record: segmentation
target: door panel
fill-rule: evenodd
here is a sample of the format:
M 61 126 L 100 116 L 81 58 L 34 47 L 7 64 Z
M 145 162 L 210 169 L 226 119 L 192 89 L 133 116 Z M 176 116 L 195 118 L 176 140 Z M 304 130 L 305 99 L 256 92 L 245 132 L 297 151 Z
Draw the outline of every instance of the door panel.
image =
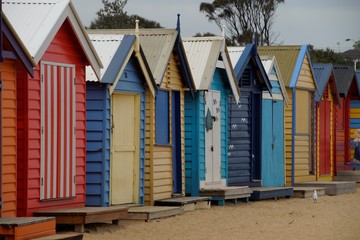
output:
M 330 174 L 330 155 L 330 138 L 331 134 L 330 129 L 330 102 L 328 101 L 321 101 L 319 105 L 320 113 L 320 134 L 319 138 L 320 152 L 320 175 Z
M 139 122 L 139 111 L 140 99 L 138 95 L 113 94 L 112 101 L 112 148 L 111 181 L 111 201 L 112 205 L 119 204 L 132 203 L 137 201 L 136 197 L 138 188 L 139 154 L 139 133 L 140 129 Z
M 172 91 L 172 143 L 173 147 L 172 151 L 172 155 L 173 163 L 172 161 L 173 183 L 173 192 L 176 193 L 182 193 L 182 165 L 181 160 L 182 162 L 181 153 L 181 121 L 180 96 L 180 92 L 178 91 Z
M 207 123 L 207 127 L 205 133 L 206 151 L 205 149 L 206 159 L 206 166 L 205 183 L 219 183 L 220 185 L 221 179 L 221 132 L 221 120 L 220 97 L 220 92 L 216 91 L 210 91 L 206 93 L 206 98 L 205 111 Z

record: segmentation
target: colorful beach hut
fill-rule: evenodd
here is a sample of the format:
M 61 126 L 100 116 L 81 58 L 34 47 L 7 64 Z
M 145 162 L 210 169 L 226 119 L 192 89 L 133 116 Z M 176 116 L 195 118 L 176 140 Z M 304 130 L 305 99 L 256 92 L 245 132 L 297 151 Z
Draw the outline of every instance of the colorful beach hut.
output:
M 284 136 L 285 138 L 284 129 L 284 107 L 288 105 L 289 103 L 287 92 L 283 80 L 279 66 L 274 56 L 261 56 L 262 63 L 272 86 L 271 94 L 267 91 L 263 91 L 262 108 L 262 124 L 261 151 L 262 163 L 261 165 L 262 187 L 285 187 L 285 151 Z
M 286 185 L 291 186 L 298 182 L 310 182 L 316 180 L 316 176 L 315 139 L 315 131 L 314 94 L 317 88 L 315 78 L 313 73 L 311 60 L 307 44 L 296 46 L 269 46 L 259 47 L 258 50 L 261 55 L 268 55 L 276 57 L 287 91 L 289 98 L 289 105 L 285 107 L 285 140 L 286 176 Z
M 86 99 L 85 66 L 91 65 L 98 77 L 101 63 L 70 0 L 59 0 L 29 1 L 10 0 L 3 2 L 3 11 L 15 29 L 36 64 L 33 77 L 26 71 L 18 69 L 17 99 L 17 216 L 31 216 L 35 211 L 75 207 L 81 207 L 85 205 L 85 194 L 86 116 Z
M 352 141 L 355 136 L 355 131 L 358 129 L 360 129 L 360 99 L 356 99 L 353 97 L 350 102 L 350 139 L 351 137 Z M 355 74 L 357 86 L 360 86 L 360 72 L 358 69 Z M 350 153 L 350 154 L 351 159 L 354 155 L 354 148 L 351 148 Z M 360 166 L 356 165 L 357 168 L 359 168 Z
M 5 14 L 1 14 L 0 33 L 1 33 L 0 42 L 0 70 L 1 78 L 0 101 L 0 149 L 0 170 L 1 174 L 0 183 L 0 217 L 17 217 L 17 172 L 16 168 L 17 164 L 16 160 L 17 158 L 17 140 L 17 117 L 16 113 L 17 109 L 17 71 L 27 72 L 30 76 L 34 76 L 34 71 L 35 63 L 10 23 Z
M 350 117 L 351 119 L 350 110 L 350 106 L 351 100 L 359 100 L 359 87 L 357 83 L 355 75 L 355 71 L 352 65 L 333 64 L 333 68 L 335 79 L 341 99 L 341 107 L 337 106 L 335 109 L 335 139 L 336 143 L 335 148 L 335 154 L 336 170 L 346 170 L 350 169 L 350 162 L 352 158 L 351 151 L 350 141 L 354 136 L 353 132 L 356 129 L 350 130 Z
M 271 84 L 266 73 L 257 50 L 257 46 L 253 44 L 248 44 L 244 47 L 229 47 L 228 49 L 234 71 L 241 94 L 239 104 L 230 96 L 229 103 L 229 108 L 228 112 L 229 118 L 228 126 L 229 134 L 228 146 L 229 150 L 228 159 L 228 186 L 238 186 L 261 187 L 261 169 L 262 145 L 261 141 L 262 129 L 262 90 L 271 91 Z
M 313 68 L 318 88 L 318 92 L 315 92 L 316 124 L 316 142 L 317 150 L 316 148 L 317 168 L 316 175 L 318 181 L 332 181 L 333 179 L 335 156 L 334 157 L 335 149 L 335 121 L 334 123 L 335 116 L 334 112 L 337 105 L 340 107 L 340 97 L 334 75 L 332 64 L 322 64 L 318 63 L 313 65 Z
M 154 98 L 156 87 L 143 52 L 139 44 L 138 36 L 132 35 L 108 34 L 99 34 L 97 30 L 90 30 L 89 36 L 105 67 L 100 71 L 102 79 L 98 80 L 91 67 L 87 67 L 87 81 L 86 85 L 87 97 L 87 116 L 86 120 L 87 126 L 86 179 L 86 206 L 106 206 L 131 203 L 144 204 L 145 148 L 145 128 L 146 90 L 150 92 L 149 97 Z
M 155 81 L 157 88 L 155 99 L 150 96 L 150 91 L 147 91 L 146 98 L 146 109 L 145 160 L 145 182 L 144 205 L 154 205 L 155 201 L 170 198 L 175 195 L 185 195 L 185 163 L 184 108 L 184 94 L 187 90 L 193 92 L 195 88 L 184 50 L 180 35 L 180 25 L 178 20 L 177 29 L 140 29 L 140 44 L 143 48 L 145 57 L 148 62 L 150 69 Z M 135 30 L 128 30 L 116 29 L 103 32 L 123 34 L 133 34 Z
M 238 103 L 239 97 L 239 91 L 227 50 L 224 37 L 197 37 L 195 38 L 184 38 L 183 42 L 186 54 L 195 84 L 196 93 L 193 97 L 188 91 L 185 95 L 185 186 L 187 195 L 198 196 L 201 189 L 206 189 L 223 188 L 227 186 L 228 144 L 228 102 L 231 95 L 233 101 Z

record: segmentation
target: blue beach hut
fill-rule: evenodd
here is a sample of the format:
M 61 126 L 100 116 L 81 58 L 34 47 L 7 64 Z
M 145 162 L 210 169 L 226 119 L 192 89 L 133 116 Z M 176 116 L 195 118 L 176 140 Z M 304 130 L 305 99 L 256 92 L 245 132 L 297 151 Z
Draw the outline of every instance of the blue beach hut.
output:
M 263 91 L 262 108 L 262 138 L 261 136 L 262 146 L 261 150 L 262 162 L 261 166 L 262 184 L 263 187 L 284 187 L 286 183 L 285 180 L 285 150 L 284 135 L 284 106 L 288 104 L 288 97 L 281 73 L 279 66 L 274 56 L 261 56 L 262 63 L 270 81 L 272 87 L 271 91 L 272 95 L 267 91 Z
M 132 203 L 144 204 L 145 152 L 145 114 L 146 94 L 147 90 L 151 98 L 155 97 L 156 86 L 148 65 L 139 43 L 138 36 L 134 35 L 108 34 L 102 34 L 95 30 L 89 31 L 89 36 L 105 67 L 101 71 L 101 78 L 99 82 L 91 68 L 87 68 L 87 92 L 86 143 L 86 206 L 105 206 Z
M 224 37 L 202 37 L 198 38 L 184 38 L 183 43 L 194 81 L 196 92 L 194 96 L 189 93 L 185 93 L 185 189 L 187 195 L 198 196 L 201 189 L 205 189 L 222 188 L 227 186 L 228 136 L 228 103 L 230 95 L 232 100 L 237 103 L 240 94 L 226 47 Z
M 261 182 L 262 144 L 261 140 L 262 130 L 262 94 L 264 90 L 271 91 L 271 84 L 266 73 L 261 61 L 260 57 L 257 52 L 257 47 L 253 44 L 248 44 L 244 47 L 229 47 L 229 52 L 234 71 L 241 93 L 240 102 L 236 103 L 230 96 L 229 105 L 229 140 L 228 144 L 229 152 L 228 156 L 229 160 L 228 165 L 228 186 L 240 186 L 261 187 Z

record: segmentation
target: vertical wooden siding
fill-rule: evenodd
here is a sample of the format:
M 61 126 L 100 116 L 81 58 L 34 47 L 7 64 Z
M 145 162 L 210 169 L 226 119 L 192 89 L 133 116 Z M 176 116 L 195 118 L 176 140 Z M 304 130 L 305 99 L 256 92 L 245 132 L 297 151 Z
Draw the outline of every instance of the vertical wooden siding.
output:
M 146 147 L 145 170 L 145 190 L 144 203 L 147 205 L 153 205 L 154 201 L 166 198 L 170 198 L 173 191 L 172 172 L 172 146 L 160 146 L 155 144 L 155 102 L 152 98 L 151 100 L 149 91 L 147 91 L 146 98 L 146 109 L 147 113 L 146 130 Z M 173 52 L 171 56 L 160 89 L 170 90 L 169 99 L 172 99 L 171 90 L 176 90 L 180 92 L 181 132 L 181 139 L 182 183 L 183 194 L 185 191 L 185 177 L 184 144 L 185 140 L 184 135 L 184 85 L 176 57 Z M 170 115 L 170 119 L 172 118 L 171 101 L 170 102 L 169 111 Z M 172 124 L 170 120 L 170 143 L 172 138 L 171 133 L 172 132 L 171 127 Z
M 110 179 L 109 175 L 110 157 L 110 100 L 109 93 L 106 86 L 96 82 L 87 82 L 86 85 L 86 132 L 86 206 L 109 206 L 109 183 Z
M 84 206 L 85 202 L 85 167 L 86 145 L 86 98 L 85 67 L 84 54 L 68 20 L 66 20 L 43 55 L 42 60 L 54 62 L 76 64 L 76 198 L 52 201 L 40 201 L 40 96 L 40 62 L 34 71 L 34 79 L 26 75 L 26 84 L 19 86 L 22 90 L 18 92 L 17 98 L 27 102 L 18 110 L 19 117 L 18 122 L 18 132 L 19 138 L 17 142 L 19 146 L 18 151 L 19 155 L 18 159 L 19 165 L 19 170 L 25 174 L 18 174 L 18 181 L 22 190 L 18 192 L 18 199 L 20 199 L 18 206 L 19 211 L 18 216 L 31 216 L 34 211 L 48 209 L 56 209 L 70 207 Z
M 335 108 L 335 115 L 334 119 L 335 129 L 335 154 L 336 170 L 342 170 L 346 168 L 345 165 L 345 131 L 346 123 L 345 123 L 347 118 L 346 115 L 346 109 L 347 107 L 346 102 L 347 101 L 342 98 L 341 99 L 341 107 L 337 106 Z
M 14 60 L 6 60 L 0 64 L 0 70 L 2 83 L 1 98 L 1 125 L 2 129 L 1 144 L 2 142 L 1 151 L 1 170 L 2 168 L 1 177 L 1 193 L 2 203 L 0 217 L 16 217 L 16 195 L 17 191 L 16 189 L 17 183 L 16 179 L 17 175 L 16 164 L 16 159 L 17 155 L 16 150 L 16 129 L 17 125 L 16 120 L 16 68 L 18 67 Z
M 317 122 L 316 135 L 316 139 L 317 145 L 316 143 L 317 148 L 316 153 L 317 165 L 317 179 L 323 181 L 331 181 L 332 179 L 333 174 L 334 170 L 334 148 L 335 144 L 334 127 L 334 107 L 335 105 L 334 100 L 334 96 L 332 93 L 331 86 L 329 83 L 327 86 L 328 98 L 326 99 L 323 98 L 321 101 L 329 101 L 330 107 L 330 112 L 324 115 L 328 117 L 328 118 L 330 125 L 330 132 L 326 133 L 321 133 L 320 130 L 321 126 L 319 125 L 322 123 L 321 118 L 322 114 L 320 113 L 325 110 L 320 108 L 320 104 L 317 104 L 317 110 L 316 108 L 317 113 L 317 117 L 316 124 Z M 320 140 L 321 134 L 326 134 L 330 137 L 330 141 L 329 146 L 327 146 L 329 150 L 329 156 L 326 157 L 326 161 L 329 161 L 330 165 L 330 171 L 329 175 L 325 177 L 321 177 L 320 171 L 321 165 L 321 160 L 320 162 L 322 152 L 320 151 L 321 147 L 320 149 L 321 144 L 328 144 L 325 142 L 321 142 Z

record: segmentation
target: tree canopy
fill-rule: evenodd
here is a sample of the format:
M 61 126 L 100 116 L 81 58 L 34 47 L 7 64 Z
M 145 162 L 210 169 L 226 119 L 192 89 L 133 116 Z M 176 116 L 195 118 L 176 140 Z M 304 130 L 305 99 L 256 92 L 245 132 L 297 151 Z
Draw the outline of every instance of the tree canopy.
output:
M 137 18 L 140 22 L 142 28 L 161 28 L 161 26 L 157 21 L 148 20 L 137 15 L 128 15 L 124 8 L 127 3 L 127 0 L 116 0 L 112 1 L 108 0 L 102 0 L 103 8 L 96 12 L 97 18 L 91 22 L 90 28 L 95 29 L 116 29 L 135 28 L 135 21 Z
M 280 3 L 284 3 L 284 0 L 215 0 L 211 3 L 202 2 L 200 5 L 200 11 L 205 14 L 209 21 L 214 21 L 220 29 L 225 25 L 226 31 L 226 38 L 231 45 L 242 45 L 253 42 L 254 35 L 256 37 L 259 45 L 271 45 L 276 40 L 277 36 L 272 30 L 273 20 L 275 12 Z
M 353 62 L 351 61 L 350 61 L 346 59 L 339 53 L 333 52 L 335 51 L 329 48 L 323 49 L 314 49 L 314 47 L 313 45 L 309 45 L 309 49 L 311 57 L 312 62 L 317 63 L 328 63 L 345 64 L 349 64 Z

